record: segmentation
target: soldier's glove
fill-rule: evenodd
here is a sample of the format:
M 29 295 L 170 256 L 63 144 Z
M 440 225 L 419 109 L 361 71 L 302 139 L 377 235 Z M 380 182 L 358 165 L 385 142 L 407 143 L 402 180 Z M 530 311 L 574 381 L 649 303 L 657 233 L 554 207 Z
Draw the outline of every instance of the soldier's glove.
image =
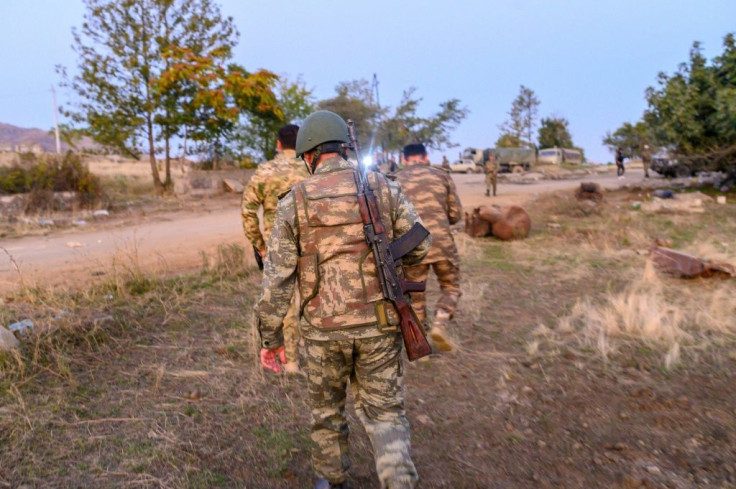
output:
M 279 373 L 282 371 L 281 365 L 286 363 L 285 348 L 283 345 L 273 349 L 260 349 L 260 358 L 262 366 L 266 369 Z

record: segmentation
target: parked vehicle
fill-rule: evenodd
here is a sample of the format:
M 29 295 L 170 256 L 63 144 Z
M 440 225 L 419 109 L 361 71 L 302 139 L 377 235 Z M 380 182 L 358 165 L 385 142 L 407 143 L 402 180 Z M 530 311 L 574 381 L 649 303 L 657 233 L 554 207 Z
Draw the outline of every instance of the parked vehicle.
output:
M 539 151 L 537 158 L 537 163 L 540 165 L 548 164 L 553 165 L 560 165 L 564 163 L 571 164 L 583 164 L 583 156 L 581 151 L 574 149 L 552 147 L 554 148 L 546 148 Z
M 462 158 L 474 161 L 476 165 L 482 169 L 485 162 L 491 153 L 495 155 L 495 160 L 501 173 L 529 171 L 537 162 L 536 151 L 534 148 L 490 148 L 483 150 L 476 148 L 467 148 L 463 151 Z
M 681 162 L 667 151 L 663 150 L 653 154 L 650 169 L 666 177 L 672 177 L 683 178 L 695 175 L 696 169 L 683 162 Z
M 450 172 L 455 173 L 478 173 L 482 171 L 482 167 L 480 167 L 471 159 L 461 159 L 454 162 L 450 163 Z

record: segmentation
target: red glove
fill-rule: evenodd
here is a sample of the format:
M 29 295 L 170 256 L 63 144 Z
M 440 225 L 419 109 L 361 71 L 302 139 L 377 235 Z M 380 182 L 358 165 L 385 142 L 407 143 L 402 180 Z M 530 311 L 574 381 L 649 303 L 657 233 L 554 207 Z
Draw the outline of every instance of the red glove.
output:
M 275 372 L 280 373 L 282 369 L 281 365 L 286 363 L 285 348 L 283 345 L 274 349 L 260 349 L 260 358 L 262 366 L 267 369 Z

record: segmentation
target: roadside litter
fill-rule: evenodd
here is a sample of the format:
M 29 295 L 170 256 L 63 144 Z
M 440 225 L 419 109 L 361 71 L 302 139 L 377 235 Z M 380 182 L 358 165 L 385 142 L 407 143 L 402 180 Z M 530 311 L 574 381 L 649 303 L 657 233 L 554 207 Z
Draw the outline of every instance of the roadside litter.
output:
M 664 247 L 656 246 L 650 251 L 650 257 L 655 264 L 661 267 L 666 271 L 684 278 L 694 278 L 698 277 L 709 278 L 711 277 L 724 279 L 733 278 L 736 274 L 736 267 L 730 264 L 707 261 L 685 253 Z
M 31 329 L 35 326 L 33 322 L 29 319 L 24 319 L 24 320 L 11 324 L 8 329 L 12 332 L 16 332 L 21 335 L 24 335 Z
M 673 191 L 668 189 L 657 189 L 652 192 L 653 197 L 655 197 L 665 199 L 669 199 L 674 198 L 675 195 Z
M 653 213 L 656 212 L 665 212 L 669 211 L 676 212 L 702 213 L 705 212 L 704 202 L 714 202 L 714 199 L 700 192 L 674 194 L 671 190 L 663 191 L 672 193 L 672 197 L 659 197 L 656 195 L 658 191 L 654 190 L 652 201 L 641 203 L 641 211 Z M 670 195 L 667 192 L 663 195 Z

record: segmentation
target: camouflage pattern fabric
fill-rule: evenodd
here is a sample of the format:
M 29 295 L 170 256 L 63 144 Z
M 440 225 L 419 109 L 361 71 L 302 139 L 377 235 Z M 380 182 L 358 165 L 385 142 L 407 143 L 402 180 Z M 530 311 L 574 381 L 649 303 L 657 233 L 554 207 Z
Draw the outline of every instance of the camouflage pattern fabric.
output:
M 405 268 L 406 278 L 411 281 L 426 281 L 429 273 L 430 266 L 432 267 L 439 283 L 441 291 L 441 296 L 435 306 L 435 313 L 440 310 L 447 312 L 450 318 L 452 317 L 457 308 L 458 301 L 461 296 L 459 268 L 456 264 L 446 260 L 438 262 L 415 265 Z M 412 306 L 417 314 L 420 321 L 425 327 L 427 331 L 431 325 L 427 323 L 426 296 L 424 292 L 410 292 Z
M 418 478 L 410 456 L 409 426 L 404 413 L 402 348 L 403 342 L 399 335 L 380 320 L 379 307 L 386 302 L 374 295 L 375 267 L 365 241 L 358 210 L 355 166 L 340 157 L 332 157 L 320 162 L 314 175 L 295 188 L 280 201 L 265 263 L 262 294 L 256 306 L 256 312 L 262 348 L 271 349 L 280 346 L 283 340 L 281 321 L 288 308 L 297 277 L 302 291 L 302 330 L 306 339 L 308 381 L 313 420 L 312 437 L 316 446 L 313 459 L 316 474 L 334 483 L 344 482 L 349 465 L 347 450 L 348 429 L 344 409 L 348 381 L 354 391 L 358 416 L 364 425 L 373 445 L 378 475 L 383 488 L 413 488 Z M 420 218 L 398 184 L 376 173 L 369 173 L 368 179 L 376 195 L 384 223 L 394 238 L 403 237 Z M 428 237 L 402 260 L 409 264 L 419 263 L 426 255 L 432 240 Z M 319 302 L 308 306 L 317 297 Z
M 278 153 L 274 159 L 260 165 L 251 178 L 243 192 L 241 208 L 242 223 L 246 237 L 257 250 L 265 250 L 273 224 L 279 197 L 285 193 L 295 184 L 309 176 L 305 163 L 300 158 L 296 158 L 296 152 L 292 149 L 286 149 Z M 299 298 L 296 296 L 284 319 L 284 326 L 286 357 L 288 362 L 298 362 L 298 352 L 299 332 L 298 328 Z M 263 206 L 263 235 L 260 230 L 258 211 Z
M 645 176 L 649 177 L 649 166 L 650 168 L 652 158 L 650 150 L 647 148 L 643 148 L 641 157 L 644 173 L 645 171 Z
M 265 250 L 273 224 L 279 197 L 285 193 L 295 184 L 309 176 L 305 163 L 297 158 L 294 149 L 286 149 L 279 153 L 274 159 L 261 164 L 254 173 L 243 192 L 241 208 L 242 221 L 245 234 L 247 238 L 257 250 Z M 263 206 L 263 235 L 259 226 L 258 209 Z
M 281 323 L 288 307 L 298 274 L 302 301 L 301 331 L 306 339 L 322 341 L 373 337 L 397 331 L 395 312 L 392 305 L 382 300 L 375 279 L 376 272 L 372 254 L 366 245 L 358 210 L 354 166 L 343 158 L 333 157 L 322 162 L 313 176 L 302 182 L 306 197 L 297 199 L 295 189 L 280 200 L 264 266 L 263 291 L 257 307 L 262 348 L 272 349 L 283 344 Z M 398 184 L 375 172 L 370 172 L 368 179 L 375 193 L 384 218 L 383 222 L 396 240 L 408 232 L 415 222 L 423 222 Z M 426 255 L 433 242 L 431 235 L 401 260 L 406 265 L 418 264 Z M 302 244 L 302 232 L 307 233 Z M 312 185 L 321 182 L 317 188 Z
M 487 160 L 484 165 L 485 178 L 486 190 L 486 194 L 489 194 L 492 189 L 492 195 L 496 196 L 497 185 L 498 177 L 498 164 L 493 160 Z
M 407 196 L 416 209 L 425 225 L 432 235 L 432 248 L 422 263 L 431 263 L 448 260 L 459 266 L 459 257 L 450 228 L 451 225 L 460 221 L 462 217 L 462 206 L 453 181 L 450 175 L 445 171 L 431 167 L 427 164 L 414 163 L 395 173 L 396 177 Z
M 312 404 L 312 421 L 311 438 L 316 446 L 312 457 L 315 474 L 337 484 L 345 480 L 349 466 L 348 447 L 348 427 L 344 412 L 348 381 L 354 394 L 356 414 L 366 430 L 374 451 L 376 469 L 382 488 L 413 488 L 419 478 L 410 456 L 410 432 L 404 409 L 402 339 L 398 334 L 365 339 L 322 342 L 307 340 L 307 370 L 309 394 Z

